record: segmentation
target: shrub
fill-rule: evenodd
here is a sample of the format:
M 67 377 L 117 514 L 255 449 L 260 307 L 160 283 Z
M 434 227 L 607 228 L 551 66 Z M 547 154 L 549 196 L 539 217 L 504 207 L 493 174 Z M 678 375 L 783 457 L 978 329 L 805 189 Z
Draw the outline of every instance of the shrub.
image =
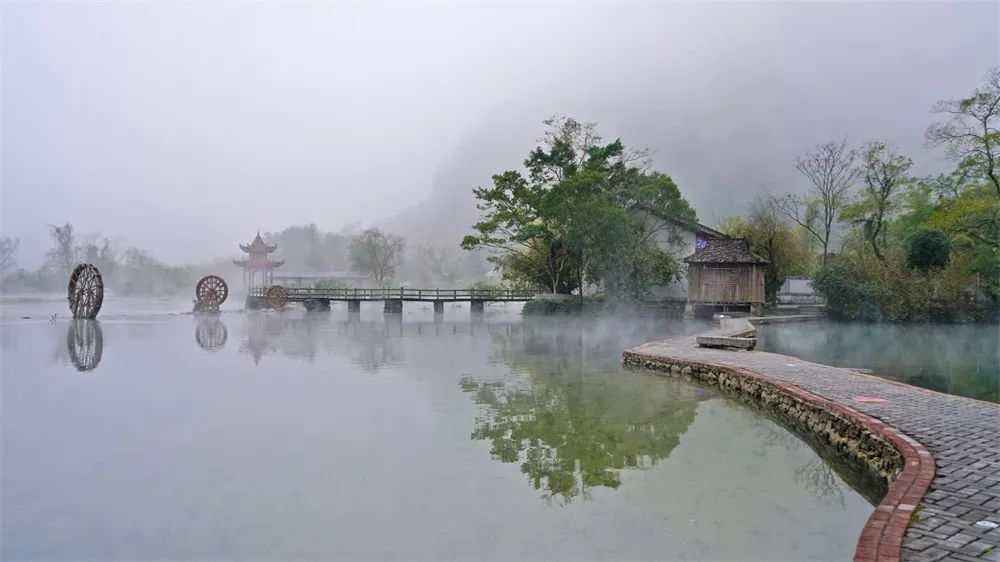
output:
M 950 240 L 944 232 L 937 230 L 921 230 L 911 238 L 907 259 L 909 267 L 926 272 L 934 268 L 942 268 L 949 264 L 951 248 Z

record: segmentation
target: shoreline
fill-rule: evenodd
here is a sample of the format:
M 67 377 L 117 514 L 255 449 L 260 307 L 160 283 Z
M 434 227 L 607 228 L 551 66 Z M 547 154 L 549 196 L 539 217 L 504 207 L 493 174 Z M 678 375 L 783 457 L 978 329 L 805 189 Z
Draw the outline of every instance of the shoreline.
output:
M 854 466 L 866 467 L 870 476 L 888 485 L 888 491 L 875 508 L 858 539 L 854 560 L 938 559 L 937 554 L 963 556 L 970 560 L 996 553 L 1000 544 L 1000 530 L 989 525 L 1000 522 L 1000 486 L 976 488 L 977 482 L 1000 482 L 1000 462 L 983 462 L 976 459 L 993 457 L 1000 444 L 992 429 L 1000 419 L 1000 407 L 994 403 L 950 395 L 845 369 L 813 363 L 789 356 L 757 351 L 742 352 L 698 347 L 697 337 L 732 338 L 754 334 L 755 324 L 811 320 L 815 317 L 725 318 L 720 326 L 706 332 L 641 345 L 623 352 L 624 365 L 715 386 L 778 417 L 797 430 L 816 437 Z M 975 409 L 979 415 L 977 427 L 955 427 L 945 441 L 952 447 L 939 447 L 935 440 L 923 437 L 938 434 L 931 413 L 965 408 Z M 966 465 L 980 465 L 962 473 L 961 485 L 950 491 L 938 484 L 952 484 L 951 475 Z M 958 467 L 942 459 L 961 461 Z M 983 438 L 961 439 L 963 435 Z

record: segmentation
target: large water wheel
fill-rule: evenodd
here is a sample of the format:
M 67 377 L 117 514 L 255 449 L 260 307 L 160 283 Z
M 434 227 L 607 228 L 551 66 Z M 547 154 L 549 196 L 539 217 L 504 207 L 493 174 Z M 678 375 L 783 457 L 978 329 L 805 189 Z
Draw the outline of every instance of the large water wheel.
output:
M 276 309 L 280 309 L 284 307 L 288 300 L 288 291 L 285 287 L 278 285 L 270 286 L 266 293 L 267 301 L 271 308 Z
M 79 372 L 93 371 L 100 363 L 103 351 L 103 335 L 98 321 L 89 319 L 73 319 L 70 324 L 67 333 L 67 348 L 71 362 Z
M 199 280 L 196 286 L 196 298 L 199 306 L 199 310 L 210 311 L 217 311 L 219 307 L 226 299 L 228 295 L 228 286 L 224 280 L 220 277 L 215 275 L 208 275 Z
M 70 310 L 74 318 L 91 319 L 96 317 L 102 306 L 104 294 L 103 281 L 99 271 L 93 264 L 80 264 L 75 267 L 70 276 L 68 287 L 68 300 Z

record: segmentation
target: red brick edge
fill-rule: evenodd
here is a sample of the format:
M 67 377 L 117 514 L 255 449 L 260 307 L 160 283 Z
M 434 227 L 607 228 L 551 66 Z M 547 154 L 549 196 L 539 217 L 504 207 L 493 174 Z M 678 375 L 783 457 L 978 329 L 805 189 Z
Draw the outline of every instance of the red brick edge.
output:
M 923 445 L 896 428 L 851 407 L 815 394 L 790 383 L 759 373 L 729 366 L 657 355 L 631 350 L 625 352 L 625 356 L 713 370 L 723 370 L 740 376 L 759 380 L 801 400 L 847 418 L 875 435 L 882 437 L 902 455 L 904 462 L 903 470 L 891 484 L 886 494 L 868 519 L 857 542 L 854 558 L 855 562 L 880 562 L 900 560 L 903 537 L 914 513 L 935 475 L 935 465 L 933 457 Z

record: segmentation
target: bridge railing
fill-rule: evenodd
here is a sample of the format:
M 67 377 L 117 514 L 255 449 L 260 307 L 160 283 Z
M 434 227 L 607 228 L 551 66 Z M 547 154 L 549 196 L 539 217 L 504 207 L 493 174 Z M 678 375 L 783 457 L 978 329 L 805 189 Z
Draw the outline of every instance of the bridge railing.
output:
M 536 294 L 531 291 L 504 289 L 437 289 L 389 288 L 370 289 L 362 288 L 293 288 L 287 288 L 289 298 L 297 300 L 320 299 L 347 300 L 412 300 L 433 301 L 478 300 L 501 301 L 529 300 Z M 256 297 L 267 297 L 268 286 L 250 288 L 249 295 Z

